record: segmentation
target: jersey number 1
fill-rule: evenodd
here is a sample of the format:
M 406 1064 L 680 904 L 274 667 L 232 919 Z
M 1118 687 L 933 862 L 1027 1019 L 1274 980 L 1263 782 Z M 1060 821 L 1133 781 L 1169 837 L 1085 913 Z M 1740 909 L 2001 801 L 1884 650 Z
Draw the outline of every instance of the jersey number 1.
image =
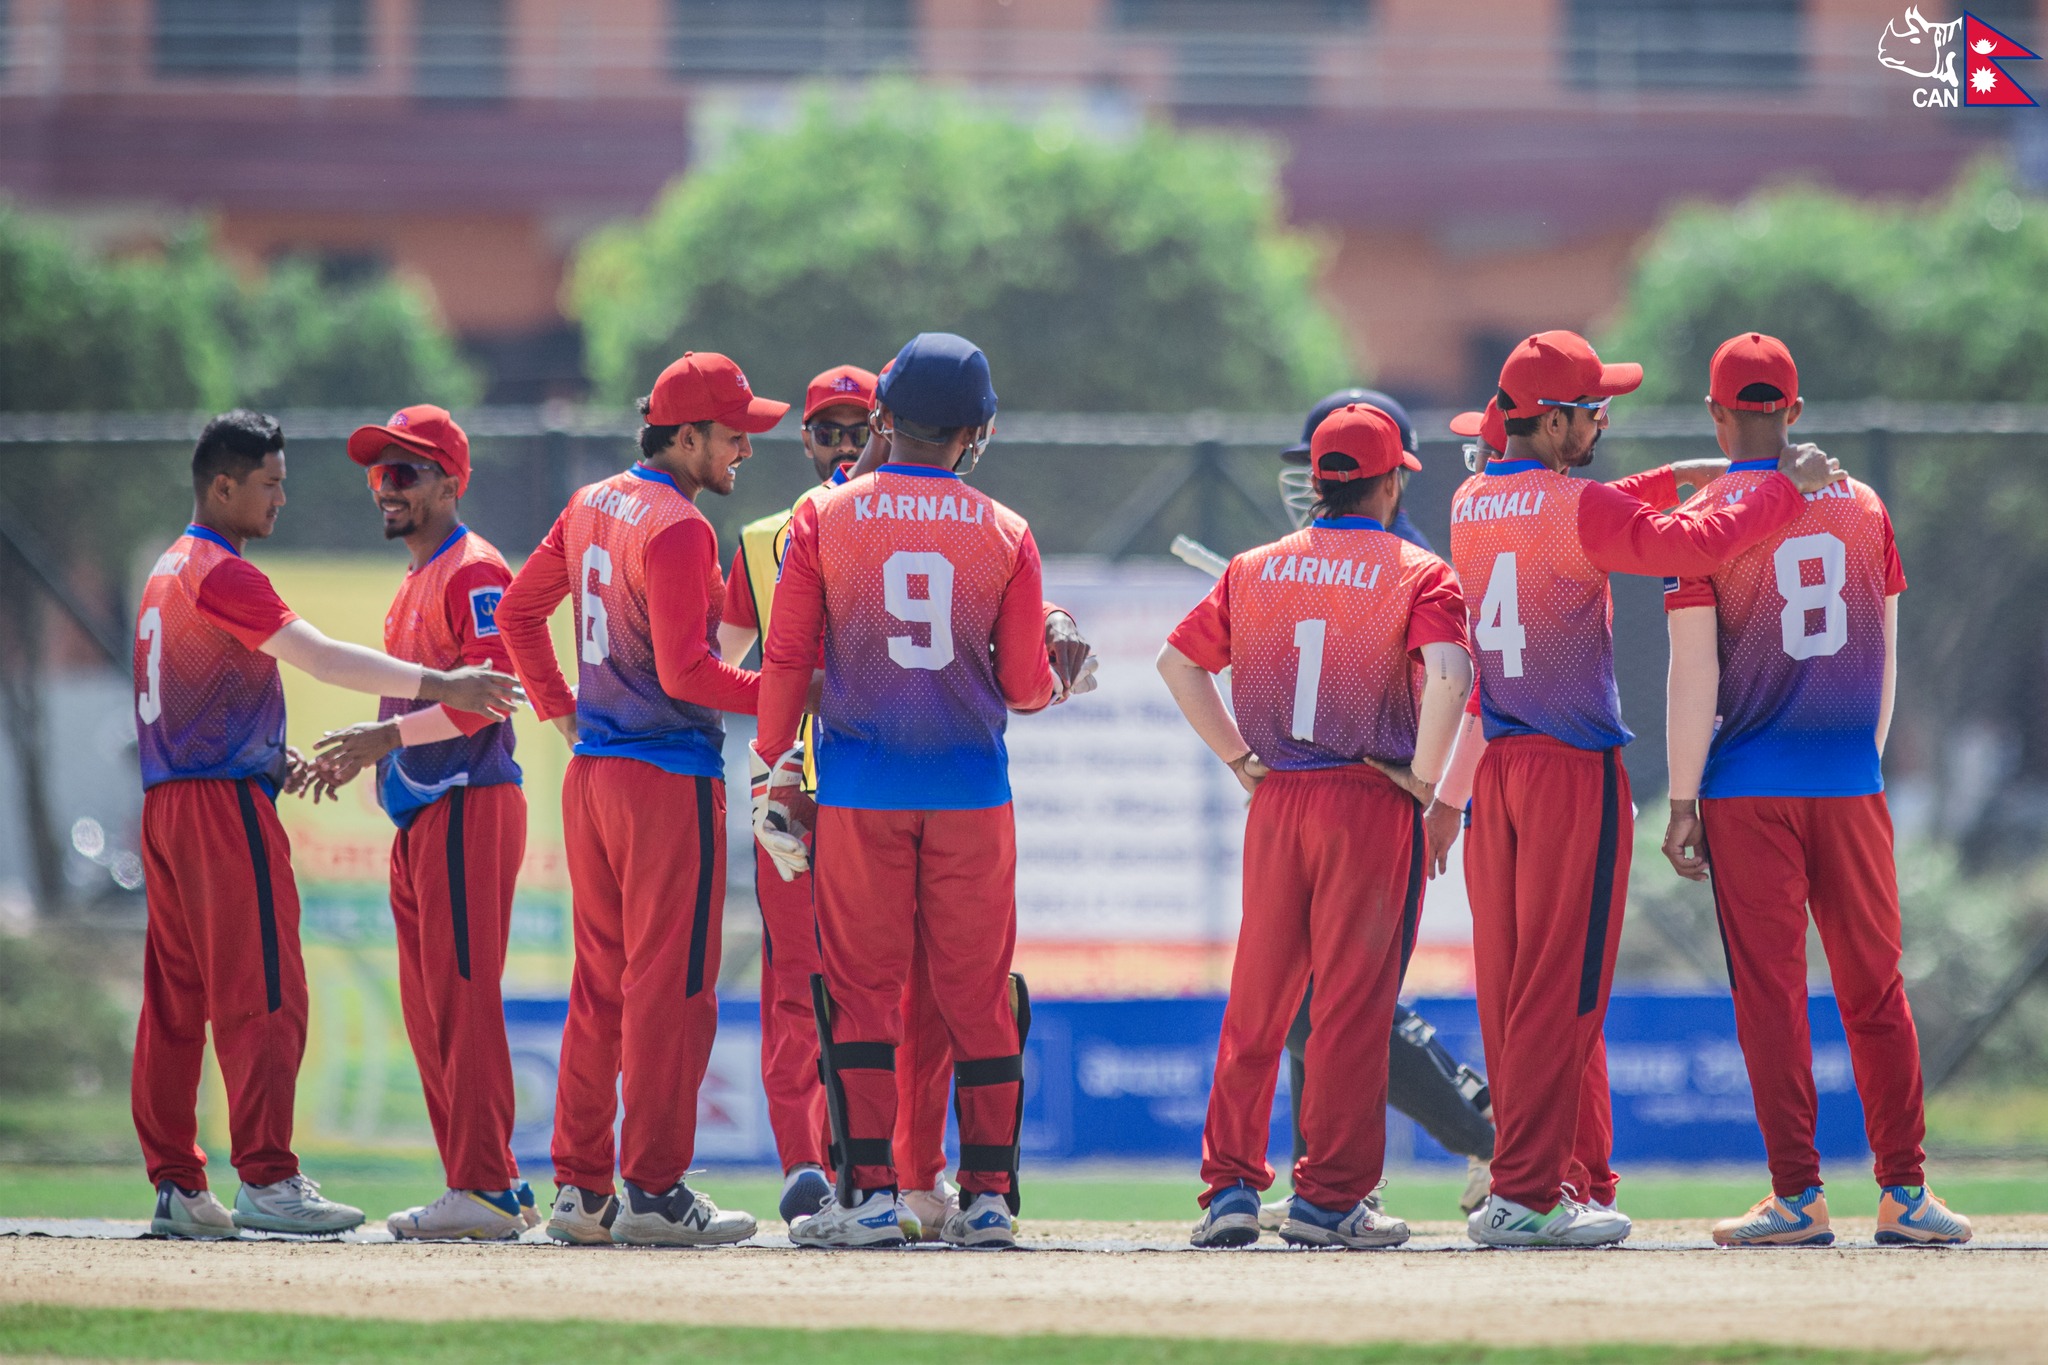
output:
M 1294 641 L 1299 657 L 1290 733 L 1293 738 L 1306 742 L 1313 742 L 1320 683 L 1323 667 L 1328 623 L 1322 619 L 1306 619 L 1296 623 Z
M 1499 553 L 1494 562 L 1474 633 L 1481 651 L 1501 653 L 1503 677 L 1516 678 L 1523 676 L 1523 653 L 1527 645 L 1526 632 L 1519 619 L 1517 554 L 1510 551 Z

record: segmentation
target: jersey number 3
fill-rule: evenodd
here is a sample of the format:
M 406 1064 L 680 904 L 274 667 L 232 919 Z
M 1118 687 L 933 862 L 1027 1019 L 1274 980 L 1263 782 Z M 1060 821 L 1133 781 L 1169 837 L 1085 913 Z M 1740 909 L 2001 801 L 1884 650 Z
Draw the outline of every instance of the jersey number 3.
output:
M 896 551 L 883 564 L 884 598 L 887 611 L 901 621 L 929 626 L 929 643 L 919 645 L 913 635 L 888 636 L 887 648 L 890 659 L 902 668 L 935 671 L 946 668 L 955 658 L 952 613 L 955 574 L 953 564 L 939 552 Z M 928 581 L 924 597 L 911 596 L 910 578 L 920 575 Z
M 1795 660 L 1831 656 L 1841 650 L 1847 642 L 1848 612 L 1842 593 L 1846 580 L 1846 549 L 1841 539 L 1824 532 L 1786 539 L 1773 555 L 1777 589 L 1786 603 L 1780 615 L 1783 651 Z M 1821 581 L 1809 584 L 1804 581 L 1803 563 L 1819 562 Z M 1822 631 L 1818 634 L 1808 634 L 1807 621 L 1809 612 L 1822 612 Z
M 151 606 L 142 612 L 138 624 L 138 640 L 146 645 L 145 688 L 138 696 L 137 707 L 139 718 L 145 724 L 154 724 L 162 715 L 161 684 L 161 662 L 163 646 L 163 629 L 160 608 Z
M 1480 650 L 1501 653 L 1503 677 L 1518 678 L 1523 675 L 1523 653 L 1527 645 L 1526 632 L 1519 619 L 1518 569 L 1516 552 L 1507 551 L 1495 557 L 1474 634 Z

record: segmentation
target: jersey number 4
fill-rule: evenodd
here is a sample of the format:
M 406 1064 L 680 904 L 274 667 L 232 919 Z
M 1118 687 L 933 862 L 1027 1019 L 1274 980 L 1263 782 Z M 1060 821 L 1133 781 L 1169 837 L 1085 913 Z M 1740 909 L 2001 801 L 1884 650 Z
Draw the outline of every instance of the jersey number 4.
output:
M 1783 651 L 1795 660 L 1830 656 L 1840 651 L 1847 642 L 1848 612 L 1842 593 L 1846 580 L 1846 547 L 1836 536 L 1824 532 L 1789 538 L 1780 545 L 1773 557 L 1777 588 L 1785 603 L 1780 617 Z M 1819 582 L 1805 583 L 1802 565 L 1818 561 L 1821 572 Z M 1807 619 L 1810 612 L 1822 612 L 1822 631 L 1818 634 L 1808 634 Z
M 1527 645 L 1526 632 L 1519 618 L 1518 571 L 1516 552 L 1501 552 L 1494 560 L 1474 634 L 1480 650 L 1502 654 L 1502 675 L 1508 679 L 1523 676 L 1523 653 Z
M 889 636 L 887 642 L 888 656 L 901 668 L 931 671 L 942 670 L 956 658 L 952 620 L 955 572 L 949 560 L 939 552 L 897 551 L 883 563 L 884 600 L 887 611 L 901 621 L 929 626 L 929 642 L 919 645 L 913 635 Z M 926 595 L 917 598 L 910 593 L 910 580 L 914 575 L 926 578 Z

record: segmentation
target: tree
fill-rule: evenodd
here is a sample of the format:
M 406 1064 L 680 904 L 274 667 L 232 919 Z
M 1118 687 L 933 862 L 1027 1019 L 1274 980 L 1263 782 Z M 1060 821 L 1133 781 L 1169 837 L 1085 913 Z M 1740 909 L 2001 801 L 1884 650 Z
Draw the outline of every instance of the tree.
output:
M 1689 206 L 1674 212 L 1650 240 L 1602 353 L 1642 360 L 1647 374 L 1641 396 L 1650 401 L 1698 401 L 1713 348 L 1738 331 L 1761 330 L 1784 338 L 1799 363 L 1802 395 L 1812 400 L 2048 401 L 2048 315 L 2038 304 L 2048 285 L 2048 201 L 2026 194 L 1999 163 L 1970 167 L 1949 192 L 1923 204 L 1870 204 L 1809 186 L 1766 190 L 1733 207 Z M 2036 775 L 2048 774 L 2048 716 L 2037 687 L 2044 640 L 2039 604 L 2048 598 L 2048 530 L 2038 512 L 2048 492 L 2048 470 L 2016 439 L 1991 437 L 1893 438 L 1889 502 L 1910 587 L 1902 605 L 1901 720 L 1939 778 L 1957 725 L 1985 721 L 2020 740 L 2022 765 Z M 1872 477 L 1867 452 L 1853 437 L 1831 441 L 1852 473 Z
M 77 251 L 56 225 L 0 205 L 0 411 L 211 410 L 235 404 L 390 407 L 425 397 L 453 405 L 474 398 L 479 384 L 422 298 L 393 281 L 346 289 L 323 288 L 309 267 L 288 262 L 252 283 L 238 282 L 197 229 L 179 234 L 154 255 L 107 261 Z M 163 499 L 183 497 L 185 448 L 149 447 L 124 455 L 119 473 L 110 478 L 102 451 L 48 448 L 10 470 L 0 521 L 0 727 L 15 759 L 35 896 L 47 911 L 67 901 L 61 841 L 47 797 L 42 689 L 47 657 L 48 577 L 79 589 L 103 618 L 101 633 L 125 639 L 129 629 L 119 599 L 137 543 L 168 521 Z
M 598 393 L 616 403 L 646 392 L 659 369 L 686 349 L 725 351 L 741 361 L 760 393 L 795 398 L 810 375 L 849 359 L 877 368 L 919 330 L 957 330 L 986 348 L 1005 407 L 1062 410 L 1155 410 L 1189 406 L 1267 410 L 1290 408 L 1350 379 L 1352 368 L 1334 322 L 1310 295 L 1318 255 L 1309 241 L 1282 228 L 1273 159 L 1256 143 L 1153 126 L 1120 143 L 1080 135 L 1057 116 L 1033 126 L 904 84 L 880 84 L 853 105 L 815 93 L 788 130 L 740 134 L 725 155 L 669 186 L 645 218 L 597 232 L 577 256 L 570 291 Z

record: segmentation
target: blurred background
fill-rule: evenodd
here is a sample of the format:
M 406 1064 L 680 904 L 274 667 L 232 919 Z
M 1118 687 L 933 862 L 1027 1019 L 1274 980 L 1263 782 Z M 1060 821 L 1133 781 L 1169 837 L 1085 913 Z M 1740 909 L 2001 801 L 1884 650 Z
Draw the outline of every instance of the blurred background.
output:
M 1178 531 L 1232 553 L 1287 529 L 1274 478 L 1309 404 L 1334 387 L 1365 381 L 1410 404 L 1425 442 L 1408 510 L 1441 549 L 1462 459 L 1443 418 L 1485 400 L 1502 355 L 1528 331 L 1567 325 L 1649 370 L 1644 391 L 1616 406 L 1601 474 L 1713 452 L 1699 400 L 1712 347 L 1738 329 L 1777 333 L 1800 359 L 1809 433 L 1890 501 L 1907 572 L 1899 715 L 1887 761 L 1937 1153 L 2017 1169 L 2048 1208 L 2048 918 L 2047 465 L 2048 112 L 1939 107 L 1942 84 L 1880 62 L 1880 36 L 1912 25 L 1890 0 L 0 0 L 0 1159 L 22 1171 L 97 1162 L 139 1194 L 125 1090 L 143 920 L 128 640 L 141 572 L 186 520 L 190 442 L 206 411 L 244 402 L 283 414 L 292 503 L 257 558 L 293 606 L 332 634 L 374 643 L 405 558 L 385 543 L 341 437 L 411 401 L 449 404 L 472 433 L 478 468 L 466 519 L 518 562 L 574 488 L 631 458 L 632 400 L 681 349 L 726 350 L 775 398 L 842 361 L 877 368 L 916 330 L 960 330 L 989 350 L 1004 414 L 976 481 L 1032 518 L 1057 598 L 1074 607 L 1106 658 L 1100 695 L 1013 727 L 1023 854 L 1019 961 L 1041 996 L 1076 1009 L 1036 1045 L 1031 1145 L 1047 1158 L 1191 1154 L 1236 920 L 1238 802 L 1156 685 L 1149 657 L 1207 581 L 1165 555 Z M 1642 824 L 1621 967 L 1635 1035 L 1614 1036 L 1624 1159 L 1753 1162 L 1759 1153 L 1733 1043 L 1710 898 L 1660 859 L 1664 637 L 1656 582 L 1616 578 L 1618 659 Z M 382 879 L 389 829 L 360 785 L 336 808 L 289 804 L 315 997 L 300 1144 L 332 1161 L 418 1161 L 431 1144 L 398 1017 Z M 569 962 L 553 734 L 520 722 L 534 820 L 511 966 L 527 1151 L 544 1152 L 552 1018 Z M 766 1150 L 747 1032 L 758 934 L 744 830 L 737 825 L 707 1154 L 743 1164 Z M 1457 879 L 1434 885 L 1410 985 L 1471 1063 L 1469 923 Z M 722 537 L 801 492 L 808 471 L 791 424 L 761 440 L 734 496 L 705 504 Z M 366 701 L 289 679 L 293 743 L 369 713 Z M 1860 1146 L 1846 1067 L 1821 1058 L 1835 1155 Z M 2024 44 L 2044 36 L 2035 0 L 1984 0 L 1971 11 Z M 1442 1155 L 1404 1129 L 1395 1152 L 1421 1162 Z

